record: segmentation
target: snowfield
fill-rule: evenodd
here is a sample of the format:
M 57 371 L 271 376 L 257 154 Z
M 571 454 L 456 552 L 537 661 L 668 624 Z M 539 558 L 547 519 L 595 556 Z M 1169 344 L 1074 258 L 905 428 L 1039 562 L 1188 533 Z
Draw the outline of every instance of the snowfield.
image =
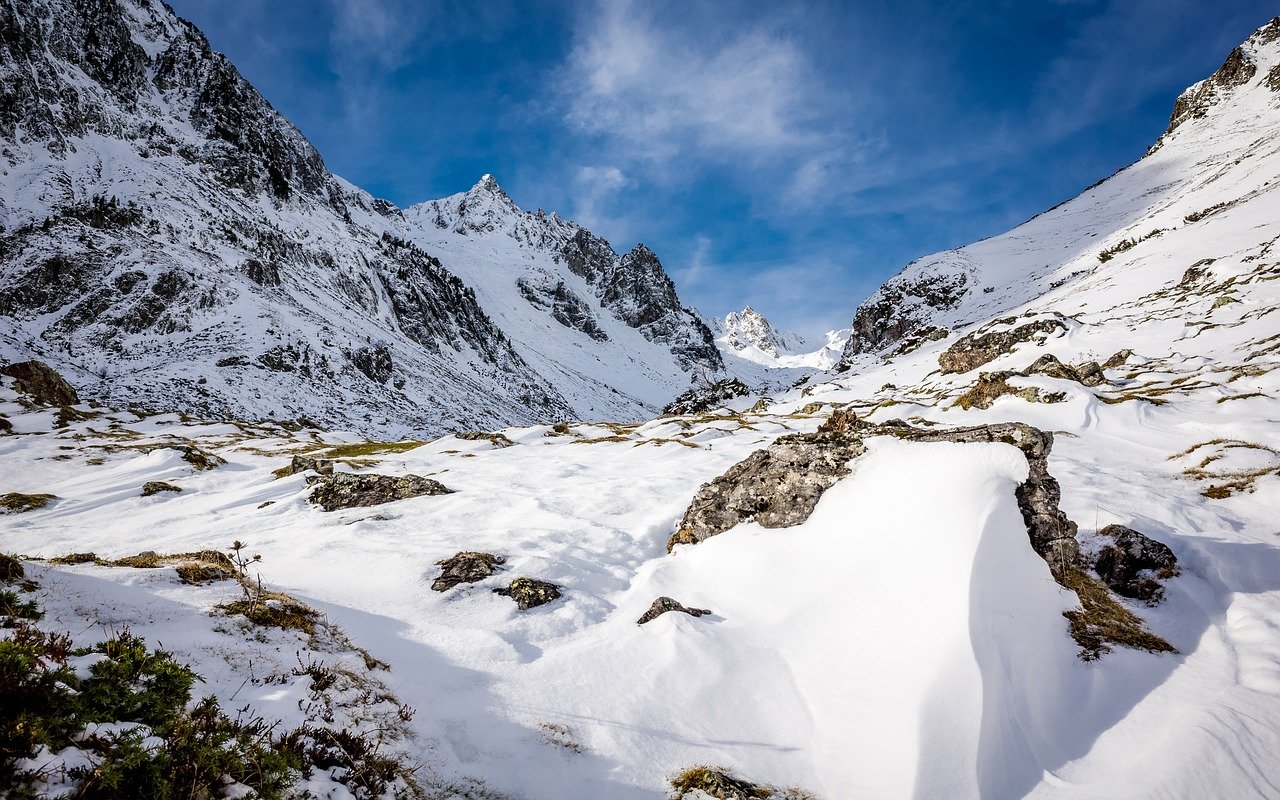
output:
M 1263 27 L 1214 75 L 1179 101 L 1179 122 L 1142 161 L 1007 234 L 913 263 L 859 309 L 839 365 L 791 385 L 833 349 L 796 355 L 765 321 L 737 346 L 720 341 L 726 371 L 786 386 L 695 413 L 633 421 L 688 377 L 674 348 L 702 338 L 697 314 L 676 304 L 658 322 L 626 323 L 636 297 L 614 298 L 611 282 L 652 254 L 641 248 L 577 271 L 529 237 L 579 237 L 569 222 L 519 211 L 489 182 L 384 223 L 372 200 L 353 209 L 370 239 L 342 256 L 354 264 L 366 247 L 413 261 L 405 235 L 471 289 L 473 331 L 512 330 L 512 343 L 485 364 L 519 364 L 531 383 L 509 386 L 478 415 L 511 426 L 420 440 L 380 441 L 341 429 L 129 409 L 129 403 L 44 407 L 0 377 L 0 519 L 0 552 L 20 554 L 46 617 L 38 625 L 90 645 L 126 628 L 189 663 L 223 705 L 292 726 L 319 720 L 382 742 L 387 754 L 414 766 L 428 798 L 670 798 L 672 775 L 695 765 L 718 765 L 785 798 L 1067 798 L 1280 798 L 1280 194 L 1280 18 Z M 924 432 L 1018 421 L 1054 435 L 1046 467 L 1061 486 L 1060 509 L 1079 527 L 1080 572 L 1096 575 L 1108 525 L 1125 525 L 1170 548 L 1178 563 L 1156 605 L 1102 592 L 1176 652 L 1114 647 L 1091 660 L 1068 622 L 1085 602 L 1033 548 L 1021 492 L 1036 467 L 1013 443 L 920 442 L 891 434 L 896 419 Z M 753 517 L 695 544 L 667 546 L 699 489 L 785 435 L 810 434 L 851 414 L 871 432 L 804 521 L 776 529 Z M 316 633 L 264 627 L 219 607 L 243 595 L 236 580 L 188 586 L 172 566 L 112 566 L 122 556 L 226 550 L 238 539 L 262 557 L 250 576 L 321 613 Z M 452 492 L 324 512 L 310 501 L 316 472 L 292 470 L 294 456 L 333 460 L 338 473 L 432 478 Z M 442 559 L 475 550 L 502 558 L 493 575 L 434 592 Z M 297 372 L 275 379 L 252 372 L 250 408 L 265 408 L 305 388 Z M 561 596 L 528 609 L 497 593 L 522 577 L 555 583 Z M 36 754 L 51 797 L 69 791 L 56 768 L 92 758 L 74 747 Z M 329 401 L 394 399 L 393 382 L 370 390 L 346 366 Z M 396 364 L 449 365 L 452 382 L 468 364 L 394 340 Z M 559 387 L 539 425 L 509 401 L 543 384 Z M 311 777 L 310 796 L 342 800 L 353 795 L 331 774 Z M 659 596 L 708 612 L 639 619 Z M 316 689 L 312 665 L 341 666 L 345 681 L 329 692 Z M 423 410 L 422 425 L 476 418 L 453 407 Z M 389 400 L 371 429 L 404 434 Z M 246 288 L 244 313 L 266 313 L 264 294 Z M 459 402 L 475 388 L 459 378 L 440 396 Z M 120 398 L 152 379 L 143 374 L 111 389 Z M 55 497 L 27 511 L 14 493 Z M 288 318 L 314 322 L 312 307 L 292 306 Z M 22 187 L 6 178 L 8 209 Z M 333 215 L 311 207 L 307 225 Z

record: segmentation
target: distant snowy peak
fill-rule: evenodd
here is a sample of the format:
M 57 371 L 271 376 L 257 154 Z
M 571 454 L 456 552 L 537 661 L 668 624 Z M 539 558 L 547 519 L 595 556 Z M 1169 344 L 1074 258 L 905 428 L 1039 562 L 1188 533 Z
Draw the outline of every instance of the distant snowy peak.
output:
M 811 342 L 798 333 L 776 329 L 763 315 L 747 305 L 741 312 L 731 312 L 722 317 L 715 318 L 708 323 L 715 335 L 717 344 L 726 354 L 772 369 L 793 369 L 828 370 L 838 362 L 849 334 L 849 329 L 830 331 L 825 335 L 823 343 Z
M 730 312 L 724 317 L 715 319 L 716 334 L 732 349 L 738 351 L 753 347 L 766 354 L 775 357 L 788 353 L 798 351 L 807 345 L 805 338 L 799 334 L 788 331 L 781 331 L 774 327 L 765 317 L 748 305 L 740 312 Z

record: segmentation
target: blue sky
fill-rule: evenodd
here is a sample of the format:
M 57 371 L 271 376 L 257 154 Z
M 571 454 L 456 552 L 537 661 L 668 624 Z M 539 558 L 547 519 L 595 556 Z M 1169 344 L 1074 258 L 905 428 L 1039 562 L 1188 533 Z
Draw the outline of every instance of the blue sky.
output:
M 1146 0 L 792 2 L 476 2 L 465 0 L 168 0 L 179 14 L 197 23 L 258 89 L 315 143 L 334 172 L 402 206 L 464 190 L 490 171 L 523 208 L 557 210 L 603 235 L 622 251 L 643 240 L 661 256 L 686 303 L 717 315 L 749 303 L 781 325 L 810 335 L 847 324 L 858 301 L 912 258 L 1001 232 L 1138 158 L 1163 130 L 1176 94 L 1217 67 L 1231 48 L 1277 12 L 1273 2 Z

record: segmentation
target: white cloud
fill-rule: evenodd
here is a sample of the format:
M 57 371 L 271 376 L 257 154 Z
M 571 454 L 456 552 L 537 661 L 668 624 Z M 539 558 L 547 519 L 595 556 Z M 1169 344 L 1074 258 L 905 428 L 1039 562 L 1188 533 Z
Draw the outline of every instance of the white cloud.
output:
M 590 165 L 579 167 L 573 181 L 573 191 L 574 203 L 573 218 L 579 223 L 590 229 L 603 229 L 609 226 L 610 219 L 609 208 L 618 193 L 631 183 L 624 173 L 615 166 Z
M 810 186 L 825 174 L 805 165 L 818 162 L 848 166 L 855 143 L 839 113 L 840 98 L 815 77 L 799 43 L 792 37 L 765 24 L 735 20 L 731 31 L 672 23 L 673 14 L 657 14 L 654 5 L 622 0 L 603 3 L 581 19 L 574 44 L 558 84 L 567 123 L 579 132 L 601 138 L 615 156 L 654 177 L 670 178 L 673 164 L 701 161 L 784 174 L 780 190 L 796 180 Z

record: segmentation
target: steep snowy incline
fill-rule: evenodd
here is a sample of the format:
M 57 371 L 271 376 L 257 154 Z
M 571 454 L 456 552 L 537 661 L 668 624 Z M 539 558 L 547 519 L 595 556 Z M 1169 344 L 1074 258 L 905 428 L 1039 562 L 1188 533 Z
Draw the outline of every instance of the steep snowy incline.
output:
M 607 243 L 572 223 L 519 211 L 488 176 L 473 191 L 427 205 L 436 213 L 428 226 L 329 173 L 317 151 L 193 28 L 156 0 L 95 4 L 63 0 L 0 5 L 0 359 L 42 358 L 68 373 L 86 396 L 106 403 L 247 419 L 288 419 L 401 436 L 569 418 L 645 419 L 701 375 L 721 372 L 721 357 L 700 318 L 683 308 L 658 258 L 642 245 L 619 258 Z
M 1224 214 L 1253 203 L 1275 208 L 1274 192 L 1280 184 L 1280 26 L 1279 17 L 1251 35 L 1211 77 L 1187 90 L 1176 102 L 1170 128 L 1142 159 L 1065 203 L 1004 234 L 914 261 L 862 303 L 855 314 L 843 361 L 891 347 L 914 332 L 942 335 L 937 329 L 953 329 L 980 322 L 1027 303 L 1058 287 L 1096 276 L 1121 275 L 1157 241 L 1176 239 L 1186 242 L 1202 239 L 1198 232 Z M 1215 252 L 1187 259 L 1187 266 L 1203 257 L 1216 257 Z

